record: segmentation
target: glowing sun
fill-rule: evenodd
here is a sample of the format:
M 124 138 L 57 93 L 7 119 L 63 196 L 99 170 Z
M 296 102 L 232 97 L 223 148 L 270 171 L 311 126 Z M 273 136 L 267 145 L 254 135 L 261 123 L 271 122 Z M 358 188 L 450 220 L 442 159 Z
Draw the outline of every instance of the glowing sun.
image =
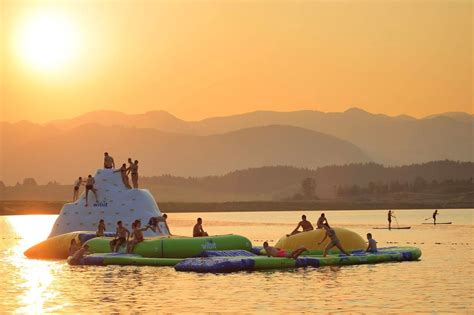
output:
M 38 12 L 25 18 L 23 25 L 21 25 L 17 39 L 18 41 L 18 52 L 24 62 L 29 66 L 44 71 L 54 71 L 62 68 L 78 56 L 79 42 L 79 35 L 77 29 L 72 21 L 65 15 L 58 12 Z

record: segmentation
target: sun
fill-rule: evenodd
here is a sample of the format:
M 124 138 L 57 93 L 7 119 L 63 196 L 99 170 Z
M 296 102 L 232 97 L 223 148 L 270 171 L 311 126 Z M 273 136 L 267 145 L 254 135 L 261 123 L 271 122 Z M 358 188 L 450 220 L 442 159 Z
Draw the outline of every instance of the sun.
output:
M 76 26 L 73 22 L 67 15 L 60 12 L 48 11 L 40 11 L 26 17 L 25 18 L 19 30 L 17 46 L 18 54 L 28 67 L 43 71 L 56 71 L 61 69 L 78 57 L 79 43 L 79 34 Z

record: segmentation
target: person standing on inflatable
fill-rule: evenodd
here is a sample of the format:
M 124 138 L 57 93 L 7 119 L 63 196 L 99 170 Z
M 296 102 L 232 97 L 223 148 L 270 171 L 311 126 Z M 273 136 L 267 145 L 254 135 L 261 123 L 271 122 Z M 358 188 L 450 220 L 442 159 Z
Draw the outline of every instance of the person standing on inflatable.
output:
M 327 245 L 324 250 L 323 257 L 326 257 L 328 252 L 331 248 L 336 247 L 343 253 L 348 256 L 350 256 L 351 255 L 347 252 L 345 250 L 342 246 L 335 232 L 327 223 L 323 226 L 326 232 L 324 238 L 317 244 L 320 245 L 325 240 L 329 237 L 331 241 Z

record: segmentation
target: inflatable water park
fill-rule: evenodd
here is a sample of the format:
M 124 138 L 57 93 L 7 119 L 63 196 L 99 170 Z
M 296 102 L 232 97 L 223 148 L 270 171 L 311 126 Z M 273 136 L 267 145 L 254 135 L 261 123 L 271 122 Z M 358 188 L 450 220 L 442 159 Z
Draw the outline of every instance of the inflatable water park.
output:
M 179 272 L 223 273 L 258 270 L 350 265 L 408 261 L 417 261 L 421 256 L 421 249 L 414 247 L 392 247 L 380 248 L 375 252 L 366 252 L 367 243 L 359 234 L 344 228 L 334 227 L 333 231 L 337 234 L 340 244 L 350 255 L 343 254 L 337 247 L 332 248 L 325 257 L 323 251 L 331 240 L 328 238 L 321 242 L 326 233 L 326 229 L 318 229 L 291 235 L 284 235 L 272 247 L 277 248 L 283 254 L 278 257 L 269 256 L 263 247 L 256 246 L 245 236 L 231 234 L 199 237 L 191 237 L 171 235 L 164 221 L 158 223 L 159 228 L 154 231 L 149 229 L 144 232 L 144 240 L 136 245 L 131 253 L 127 253 L 126 243 L 113 252 L 111 243 L 116 233 L 105 232 L 101 237 L 95 236 L 99 220 L 104 220 L 108 231 L 115 230 L 115 223 L 121 220 L 127 229 L 131 230 L 131 222 L 137 219 L 147 223 L 150 218 L 159 218 L 163 215 L 149 190 L 135 188 L 129 189 L 125 184 L 120 173 L 110 169 L 98 169 L 94 177 L 98 200 L 90 192 L 88 205 L 84 191 L 75 202 L 64 204 L 47 239 L 24 251 L 25 256 L 32 259 L 66 259 L 70 265 L 172 266 Z M 84 254 L 78 257 L 70 256 L 71 242 L 84 249 Z M 301 255 L 295 258 L 289 257 L 292 252 L 302 248 Z

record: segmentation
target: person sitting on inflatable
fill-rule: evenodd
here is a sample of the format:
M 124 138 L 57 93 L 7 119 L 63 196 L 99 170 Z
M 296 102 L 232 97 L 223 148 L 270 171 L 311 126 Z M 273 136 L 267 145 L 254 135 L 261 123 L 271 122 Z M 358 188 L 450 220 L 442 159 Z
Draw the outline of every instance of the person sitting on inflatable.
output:
M 324 250 L 323 257 L 326 257 L 328 252 L 331 248 L 336 247 L 343 253 L 348 256 L 350 256 L 350 254 L 345 251 L 340 242 L 337 236 L 335 231 L 329 226 L 330 225 L 326 223 L 322 226 L 326 231 L 324 238 L 317 244 L 320 245 L 325 240 L 329 237 L 331 241 L 328 244 Z
M 199 237 L 208 236 L 208 233 L 203 230 L 202 223 L 202 218 L 198 218 L 196 223 L 193 229 L 193 237 Z
M 117 252 L 122 245 L 126 243 L 130 235 L 130 233 L 128 229 L 124 227 L 121 220 L 120 219 L 117 223 L 116 233 L 113 240 L 109 242 L 110 246 L 111 252 Z
M 128 244 L 127 249 L 127 253 L 132 253 L 134 249 L 137 244 L 144 241 L 143 231 L 145 231 L 150 227 L 140 228 L 141 222 L 140 220 L 135 220 L 135 221 L 132 225 L 133 230 L 131 234 L 133 238 Z
M 268 242 L 264 241 L 263 246 L 266 252 L 268 257 L 283 257 L 295 259 L 304 252 L 308 250 L 307 249 L 303 247 L 301 247 L 297 249 L 290 253 L 285 252 L 283 249 L 281 249 L 269 246 Z
M 291 233 L 292 234 L 287 234 L 287 236 L 294 235 L 300 233 L 302 233 L 298 230 L 300 227 L 304 230 L 301 232 L 304 232 L 314 230 L 314 228 L 309 220 L 307 222 L 306 215 L 302 215 L 302 221 L 299 222 L 297 226 Z
M 366 252 L 376 253 L 378 251 L 377 248 L 377 242 L 372 238 L 372 234 L 371 233 L 367 233 L 368 246 Z

